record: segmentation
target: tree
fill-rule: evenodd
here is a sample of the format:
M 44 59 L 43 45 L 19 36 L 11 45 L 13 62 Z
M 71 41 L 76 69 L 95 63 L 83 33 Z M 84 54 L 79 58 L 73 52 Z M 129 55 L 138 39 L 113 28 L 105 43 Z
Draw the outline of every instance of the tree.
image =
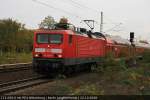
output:
M 56 24 L 56 29 L 68 29 L 69 28 L 74 30 L 74 26 L 71 28 L 70 24 L 68 23 L 68 19 L 64 17 L 62 17 L 59 22 L 59 23 Z
M 16 45 L 15 47 L 16 39 L 16 34 L 21 28 L 22 26 L 23 25 L 15 20 L 13 20 L 9 18 L 10 19 L 6 19 L 0 20 L 0 39 L 1 47 L 7 51 L 8 50 L 14 48 L 15 49 Z
M 20 23 L 15 20 L 13 20 L 9 18 L 10 19 L 0 19 L 0 52 L 6 52 L 15 51 L 20 52 L 24 51 L 28 52 L 31 51 L 32 47 L 33 37 L 33 31 L 31 30 L 29 30 L 25 28 L 25 24 Z
M 59 22 L 59 23 L 66 24 L 68 23 L 68 19 L 64 17 L 62 17 Z
M 52 29 L 55 27 L 56 22 L 53 17 L 49 16 L 47 16 L 47 18 L 46 16 L 44 20 L 41 20 L 43 21 L 39 24 L 39 28 L 43 28 Z

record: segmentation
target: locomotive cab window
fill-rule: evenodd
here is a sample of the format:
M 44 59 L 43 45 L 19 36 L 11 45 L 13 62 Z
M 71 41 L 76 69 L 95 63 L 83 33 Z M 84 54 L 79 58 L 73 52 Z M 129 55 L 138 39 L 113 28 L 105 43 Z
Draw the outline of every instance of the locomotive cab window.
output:
M 61 34 L 50 34 L 49 41 L 50 39 L 50 43 L 54 44 L 58 44 L 62 43 L 62 39 L 63 39 Z
M 69 35 L 69 44 L 72 44 L 72 35 Z
M 48 43 L 48 34 L 38 34 L 37 37 L 37 43 Z
M 37 34 L 37 43 L 44 43 L 57 44 L 61 44 L 63 41 L 63 36 L 60 34 Z

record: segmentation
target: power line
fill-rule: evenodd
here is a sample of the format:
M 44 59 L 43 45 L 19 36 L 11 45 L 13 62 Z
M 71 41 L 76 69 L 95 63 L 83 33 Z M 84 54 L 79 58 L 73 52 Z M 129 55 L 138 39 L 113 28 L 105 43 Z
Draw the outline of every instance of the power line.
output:
M 86 8 L 90 10 L 95 12 L 100 13 L 100 12 L 94 9 L 84 5 L 73 0 L 67 0 L 67 1 L 71 2 L 71 3 L 76 5 L 81 8 Z M 66 1 L 66 0 L 65 0 L 65 1 Z
M 51 5 L 44 2 L 42 2 L 38 0 L 31 0 L 33 1 L 40 4 L 53 9 L 57 10 L 61 12 L 63 12 L 77 18 L 83 19 L 81 17 L 77 16 L 74 14 L 62 9 L 58 8 L 55 7 Z
M 77 2 L 73 0 L 67 0 L 68 1 L 73 3 L 71 4 L 75 4 L 79 6 L 80 7 L 90 9 L 90 10 L 98 13 L 102 13 L 94 9 L 87 6 L 83 5 L 82 4 Z M 108 20 L 109 20 L 110 23 L 109 24 L 119 25 L 117 24 L 119 23 L 116 23 L 109 18 L 105 16 L 103 17 Z M 105 24 L 107 23 L 102 23 Z M 98 25 L 98 24 L 97 23 L 97 25 Z M 65 1 L 66 1 L 66 0 L 65 0 Z
M 75 7 L 75 8 L 80 9 L 80 10 L 78 10 L 78 11 L 80 15 L 82 15 L 85 16 L 85 12 L 87 14 L 87 12 L 86 11 L 87 11 L 87 9 L 90 9 L 90 10 L 88 10 L 88 11 L 92 11 L 93 14 L 89 14 L 90 16 L 92 16 L 91 18 L 96 20 L 96 18 L 94 18 L 95 15 L 93 16 L 94 13 L 97 14 L 98 13 L 98 14 L 100 14 L 100 12 L 94 9 L 90 8 L 90 7 L 83 5 L 80 3 L 77 2 L 77 1 L 74 1 L 74 0 L 63 0 L 63 2 L 68 3 L 68 5 L 71 5 L 72 7 Z M 95 13 L 96 11 L 97 13 Z M 98 15 L 96 15 L 97 17 Z M 99 25 L 96 23 L 97 25 Z M 83 8 L 85 8 L 83 9 Z M 86 11 L 85 10 L 86 9 Z M 62 1 L 62 0 L 61 0 Z M 82 9 L 82 10 L 81 10 Z M 94 12 L 93 11 L 94 11 Z
M 81 4 L 82 3 L 78 3 L 72 0 L 69 0 L 72 2 L 82 7 L 87 8 L 94 11 L 100 13 L 96 10 L 91 8 Z
M 116 25 L 112 28 L 105 31 L 104 33 L 112 31 L 119 26 L 123 24 L 122 23 L 118 23 L 120 24 Z
M 82 7 L 75 3 L 70 0 L 62 0 L 65 1 L 67 3 L 71 4 L 73 6 L 77 8 L 80 8 L 78 7 L 82 8 Z M 67 2 L 67 1 L 68 1 L 69 2 Z

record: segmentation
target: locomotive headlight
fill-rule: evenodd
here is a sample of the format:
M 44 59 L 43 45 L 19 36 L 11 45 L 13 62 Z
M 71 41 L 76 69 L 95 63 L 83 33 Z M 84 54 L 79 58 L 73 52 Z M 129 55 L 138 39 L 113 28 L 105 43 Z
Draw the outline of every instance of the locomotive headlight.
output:
M 63 58 L 62 57 L 61 53 L 60 55 L 58 55 L 59 58 Z
M 45 48 L 35 48 L 35 52 L 45 52 L 46 51 Z
M 39 57 L 39 55 L 37 54 L 35 54 L 35 57 Z

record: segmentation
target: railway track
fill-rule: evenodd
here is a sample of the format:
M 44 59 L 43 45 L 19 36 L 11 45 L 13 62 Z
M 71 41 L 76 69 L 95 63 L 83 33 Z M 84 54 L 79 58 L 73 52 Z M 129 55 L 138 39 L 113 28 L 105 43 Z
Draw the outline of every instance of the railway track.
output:
M 23 70 L 27 70 L 32 68 L 32 63 L 19 63 L 17 64 L 8 64 L 0 65 L 0 73 L 10 72 Z
M 20 80 L 11 82 L 5 83 L 0 84 L 0 95 L 4 95 L 4 94 L 12 92 L 26 88 L 30 87 L 44 83 L 46 83 L 52 81 L 45 78 L 47 77 L 43 76 L 37 76 L 39 77 L 35 77 L 27 79 Z

